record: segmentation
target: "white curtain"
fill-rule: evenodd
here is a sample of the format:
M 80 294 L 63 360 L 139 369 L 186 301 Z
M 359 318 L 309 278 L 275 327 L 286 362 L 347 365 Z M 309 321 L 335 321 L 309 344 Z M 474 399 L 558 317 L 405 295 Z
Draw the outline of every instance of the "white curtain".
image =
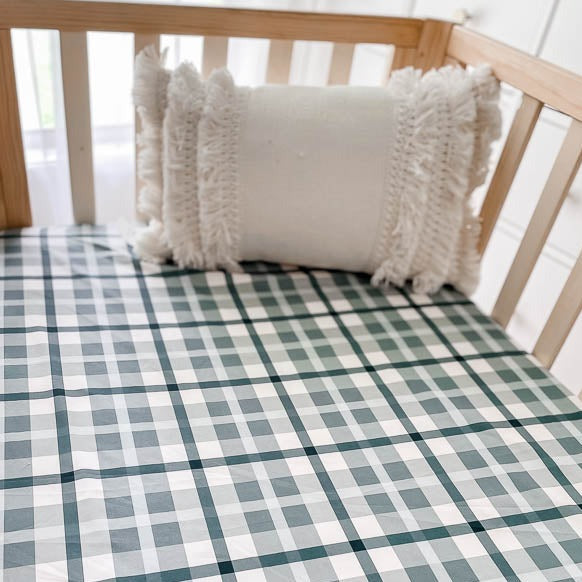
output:
M 68 224 L 73 222 L 64 115 L 58 33 L 54 31 L 14 30 L 13 35 L 15 62 L 33 218 L 35 225 Z M 88 49 L 97 222 L 133 221 L 135 216 L 134 141 L 134 115 L 131 99 L 133 56 L 133 36 L 129 34 L 91 32 L 88 36 Z M 412 0 L 245 0 L 229 2 L 219 0 L 205 4 L 243 7 L 403 15 L 412 9 Z M 238 84 L 257 85 L 265 82 L 269 40 L 236 38 L 229 41 L 228 65 Z M 294 84 L 322 85 L 326 82 L 332 48 L 331 43 L 295 42 L 290 80 Z M 379 45 L 359 45 L 355 51 L 351 80 L 353 84 L 382 84 L 385 79 L 389 49 Z M 190 60 L 200 68 L 202 56 L 202 37 L 162 36 L 162 48 L 168 48 L 168 66 L 173 67 L 182 60 Z
M 73 221 L 63 111 L 62 87 L 60 81 L 59 35 L 53 31 L 13 30 L 12 35 L 21 119 L 33 218 L 34 224 L 67 224 Z

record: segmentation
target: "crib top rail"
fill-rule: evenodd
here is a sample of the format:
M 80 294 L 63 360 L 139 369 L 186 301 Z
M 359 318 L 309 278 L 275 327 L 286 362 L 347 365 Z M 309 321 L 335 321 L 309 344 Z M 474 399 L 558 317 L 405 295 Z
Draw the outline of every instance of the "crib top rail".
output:
M 467 64 L 489 63 L 497 77 L 541 102 L 578 120 L 582 120 L 582 78 L 576 74 L 460 26 L 452 26 L 449 22 L 413 18 L 291 11 L 226 8 L 219 7 L 68 0 L 0 0 L 0 29 L 24 28 L 54 29 L 63 32 L 105 31 L 114 32 L 132 32 L 138 35 L 178 34 L 211 37 L 242 37 L 292 41 L 299 40 L 325 41 L 346 44 L 367 43 L 390 44 L 401 49 L 399 56 L 404 65 L 415 64 L 424 58 L 431 66 L 440 65 L 447 59 Z M 404 57 L 407 49 L 415 50 L 415 56 Z
M 87 47 L 86 31 L 134 32 L 136 53 L 148 44 L 159 45 L 161 34 L 195 35 L 204 37 L 202 71 L 206 77 L 212 69 L 226 64 L 229 37 L 270 38 L 267 79 L 271 83 L 288 83 L 295 40 L 334 42 L 328 77 L 328 84 L 348 84 L 356 43 L 392 44 L 390 71 L 410 65 L 425 70 L 448 63 L 466 65 L 488 63 L 497 78 L 523 92 L 522 103 L 515 116 L 481 208 L 482 230 L 479 249 L 484 252 L 543 107 L 548 106 L 571 117 L 571 124 L 493 311 L 493 317 L 506 327 L 512 316 L 582 160 L 582 77 L 475 32 L 448 22 L 427 19 L 188 6 L 68 0 L 0 0 L 0 228 L 28 226 L 31 220 L 14 69 L 10 28 L 56 29 L 60 32 L 61 62 L 73 209 L 76 222 L 94 222 L 95 216 Z M 551 366 L 582 308 L 582 256 L 578 260 L 533 351 L 547 367 Z
M 582 120 L 582 77 L 572 72 L 460 26 L 454 26 L 448 41 L 447 55 L 465 64 L 475 65 L 482 63 L 489 63 L 498 79 L 511 85 L 526 94 L 534 97 L 546 105 L 578 120 Z
M 187 34 L 192 35 L 260 38 L 367 43 L 392 43 L 404 47 L 416 47 L 420 38 L 423 21 L 415 18 L 380 17 L 376 16 L 314 13 L 308 12 L 227 8 L 200 6 L 126 3 L 116 2 L 89 2 L 69 0 L 1 0 L 0 5 L 0 27 L 13 28 L 41 28 L 68 31 L 97 31 L 130 32 L 148 34 Z

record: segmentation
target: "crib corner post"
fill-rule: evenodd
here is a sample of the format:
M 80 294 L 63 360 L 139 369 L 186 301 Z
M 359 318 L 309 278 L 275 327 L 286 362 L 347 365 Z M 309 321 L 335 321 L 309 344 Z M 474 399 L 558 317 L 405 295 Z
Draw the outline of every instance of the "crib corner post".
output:
M 11 37 L 11 31 L 7 29 L 0 29 L 0 229 L 30 226 L 32 222 L 29 197 L 24 152 L 21 130 L 17 91 Z
M 445 21 L 426 19 L 423 24 L 419 43 L 416 52 L 416 56 L 414 66 L 425 71 L 443 66 L 445 62 L 446 52 L 453 24 Z

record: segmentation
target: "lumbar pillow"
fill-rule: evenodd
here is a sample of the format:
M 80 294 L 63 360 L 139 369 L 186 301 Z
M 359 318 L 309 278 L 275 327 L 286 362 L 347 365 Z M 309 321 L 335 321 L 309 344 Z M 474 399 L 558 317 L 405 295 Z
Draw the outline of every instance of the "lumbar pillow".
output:
M 469 71 L 449 66 L 423 74 L 410 68 L 395 72 L 385 88 L 287 86 L 237 87 L 227 69 L 216 70 L 203 82 L 194 67 L 186 62 L 169 74 L 158 56 L 150 49 L 137 58 L 135 102 L 142 116 L 143 132 L 139 173 L 146 186 L 140 195 L 150 223 L 137 240 L 136 248 L 141 257 L 161 261 L 171 256 L 179 265 L 205 269 L 238 269 L 241 260 L 262 260 L 371 273 L 373 283 L 402 285 L 410 278 L 417 292 L 434 292 L 446 281 L 469 293 L 477 284 L 479 259 L 476 248 L 479 226 L 470 204 L 470 194 L 486 177 L 491 143 L 500 133 L 499 86 L 486 66 Z

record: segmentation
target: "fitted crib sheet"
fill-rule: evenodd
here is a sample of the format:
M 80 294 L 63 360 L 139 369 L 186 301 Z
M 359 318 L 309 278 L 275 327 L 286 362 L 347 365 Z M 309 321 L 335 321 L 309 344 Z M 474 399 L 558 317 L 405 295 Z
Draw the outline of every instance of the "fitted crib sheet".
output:
M 502 330 L 464 297 L 448 287 L 433 297 L 413 295 L 408 289 L 382 292 L 369 286 L 369 276 L 264 264 L 247 264 L 244 273 L 198 272 L 137 262 L 116 230 L 105 226 L 23 230 L 0 234 L 1 352 L 4 358 L 0 402 L 1 451 L 0 484 L 3 581 L 100 580 L 178 581 L 202 578 L 245 581 L 274 580 L 574 580 L 582 580 L 582 414 L 578 402 L 529 356 L 513 346 Z

